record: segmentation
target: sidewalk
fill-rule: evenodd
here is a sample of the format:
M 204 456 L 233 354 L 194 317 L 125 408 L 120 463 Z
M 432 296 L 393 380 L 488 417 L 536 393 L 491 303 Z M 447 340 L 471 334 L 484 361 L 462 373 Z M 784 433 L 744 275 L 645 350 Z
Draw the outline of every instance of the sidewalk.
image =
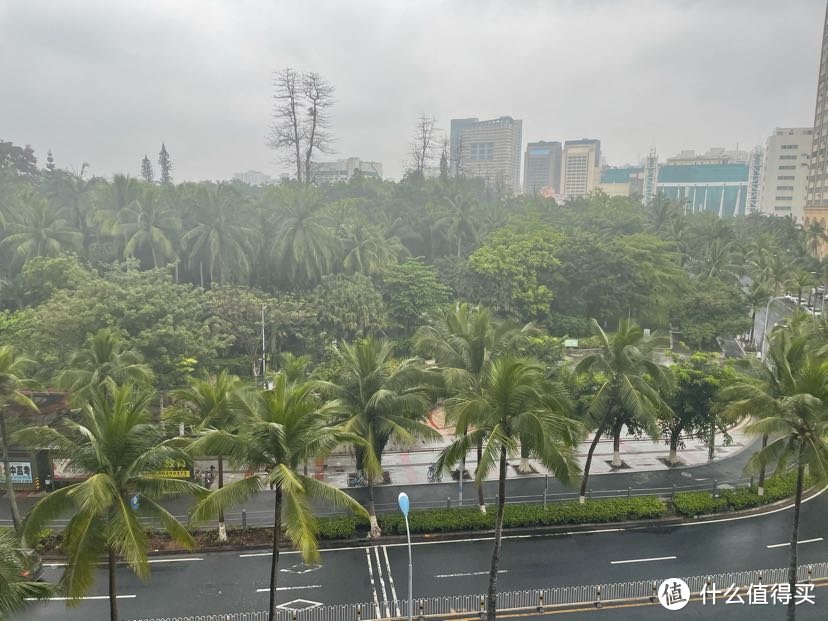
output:
M 696 439 L 685 439 L 685 448 L 678 449 L 679 466 L 668 466 L 666 460 L 669 454 L 669 447 L 662 438 L 655 442 L 648 438 L 640 439 L 630 436 L 623 437 L 620 444 L 622 467 L 615 469 L 610 466 L 613 450 L 612 440 L 605 438 L 600 440 L 593 457 L 591 475 L 618 473 L 652 472 L 678 470 L 689 467 L 707 465 L 738 454 L 751 444 L 752 438 L 743 432 L 747 420 L 730 430 L 732 441 L 730 445 L 724 447 L 721 434 L 717 434 L 713 461 L 708 459 L 709 449 L 708 445 Z M 389 473 L 391 485 L 411 485 L 428 483 L 428 466 L 436 461 L 440 452 L 451 440 L 451 431 L 442 426 L 440 416 L 434 415 L 430 421 L 432 426 L 442 434 L 442 440 L 423 442 L 407 450 L 391 449 L 383 454 L 383 469 Z M 356 471 L 355 460 L 350 454 L 341 452 L 332 455 L 326 460 L 308 464 L 308 474 L 341 488 L 348 488 L 348 474 Z M 548 469 L 534 459 L 529 460 L 533 472 L 521 475 L 516 471 L 521 458 L 509 459 L 508 478 L 523 478 L 548 474 Z M 577 451 L 579 463 L 583 466 L 593 436 L 591 435 L 580 444 Z M 466 461 L 465 468 L 472 477 L 476 466 L 476 456 L 473 450 Z M 225 483 L 243 478 L 249 473 L 225 471 Z M 217 462 L 210 460 L 197 460 L 196 465 L 202 472 Z M 486 480 L 497 480 L 497 472 L 493 470 Z M 450 482 L 452 478 L 445 474 L 442 482 Z

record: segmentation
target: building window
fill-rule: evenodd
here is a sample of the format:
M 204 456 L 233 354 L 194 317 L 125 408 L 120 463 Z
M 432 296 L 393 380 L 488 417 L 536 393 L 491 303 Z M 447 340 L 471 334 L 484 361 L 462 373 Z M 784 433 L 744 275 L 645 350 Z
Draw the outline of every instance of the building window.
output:
M 784 144 L 780 146 L 783 150 L 798 149 L 800 145 L 794 144 L 790 144 L 786 145 Z
M 795 187 L 791 186 L 777 186 L 776 189 L 778 191 L 793 191 Z
M 781 155 L 780 158 L 780 160 L 795 160 L 797 159 L 797 155 Z
M 779 170 L 795 170 L 796 168 L 796 166 L 792 165 L 786 165 L 784 166 L 779 166 Z
M 777 205 L 774 208 L 775 211 L 791 211 L 791 206 L 787 206 Z
M 775 200 L 780 201 L 792 201 L 794 197 L 790 196 L 777 196 L 776 195 Z
M 777 175 L 777 180 L 794 180 L 796 176 L 792 175 L 779 175 L 778 177 Z
M 494 142 L 486 142 L 482 143 L 470 143 L 470 159 L 474 161 L 488 161 L 493 160 L 494 150 Z

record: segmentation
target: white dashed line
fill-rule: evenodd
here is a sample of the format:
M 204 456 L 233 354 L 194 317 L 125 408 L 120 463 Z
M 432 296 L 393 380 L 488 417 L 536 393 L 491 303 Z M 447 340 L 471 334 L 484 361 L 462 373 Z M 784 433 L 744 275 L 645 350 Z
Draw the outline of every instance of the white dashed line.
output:
M 110 596 L 106 595 L 99 596 L 87 596 L 74 599 L 83 600 L 108 600 Z M 74 598 L 62 597 L 53 597 L 48 599 L 48 601 L 69 601 Z M 130 594 L 128 595 L 116 595 L 116 599 L 132 599 L 138 596 L 134 594 Z M 28 601 L 45 601 L 43 600 L 39 600 L 36 598 L 24 598 Z
M 816 538 L 798 541 L 798 545 L 803 544 L 815 542 L 819 542 L 825 540 L 821 537 Z M 770 549 L 775 548 L 786 547 L 790 547 L 790 542 L 769 545 L 765 546 Z
M 488 575 L 491 571 L 478 571 L 476 572 L 461 573 L 445 574 L 440 574 L 433 576 L 436 578 L 445 578 L 462 577 L 482 575 Z M 498 570 L 498 574 L 504 573 L 508 573 L 509 570 Z
M 616 561 L 611 561 L 610 564 L 614 565 L 619 564 L 623 564 L 643 562 L 649 562 L 667 560 L 673 560 L 677 558 L 676 556 L 668 556 L 664 557 L 657 557 L 637 559 L 622 560 Z
M 296 590 L 311 589 L 322 588 L 322 585 L 306 585 L 304 586 L 297 586 L 277 587 L 275 591 L 285 591 Z M 258 593 L 265 592 L 269 592 L 271 588 L 257 588 L 256 590 Z

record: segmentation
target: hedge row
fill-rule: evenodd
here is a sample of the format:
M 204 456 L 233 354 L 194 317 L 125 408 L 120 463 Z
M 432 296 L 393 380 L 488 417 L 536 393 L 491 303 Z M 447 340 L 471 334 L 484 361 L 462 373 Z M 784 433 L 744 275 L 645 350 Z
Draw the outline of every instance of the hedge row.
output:
M 677 514 L 691 517 L 734 510 L 740 510 L 755 507 L 774 502 L 793 495 L 795 491 L 796 479 L 796 472 L 773 476 L 765 481 L 765 492 L 763 496 L 759 496 L 756 487 L 724 490 L 716 498 L 709 492 L 681 492 L 676 494 L 673 503 Z M 808 486 L 807 476 L 804 487 Z
M 570 524 L 597 523 L 656 518 L 665 514 L 667 509 L 660 499 L 649 497 L 637 497 L 628 499 L 605 499 L 588 501 L 583 504 L 572 502 L 550 504 L 545 508 L 540 505 L 507 505 L 504 514 L 504 528 L 511 528 Z M 440 509 L 417 511 L 412 511 L 409 516 L 409 525 L 412 533 L 435 533 L 494 529 L 495 511 L 492 506 L 485 515 L 476 508 Z M 405 534 L 405 520 L 400 514 L 378 515 L 379 524 L 384 534 Z

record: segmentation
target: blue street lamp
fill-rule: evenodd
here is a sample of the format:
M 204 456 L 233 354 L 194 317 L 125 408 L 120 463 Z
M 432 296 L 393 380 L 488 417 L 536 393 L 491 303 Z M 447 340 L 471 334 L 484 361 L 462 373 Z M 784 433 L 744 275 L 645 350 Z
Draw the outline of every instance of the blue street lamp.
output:
M 405 521 L 408 547 L 408 552 L 409 562 L 408 567 L 409 571 L 408 578 L 408 620 L 412 621 L 413 609 L 412 588 L 413 578 L 411 541 L 408 517 L 410 506 L 409 498 L 405 492 L 401 492 L 398 497 L 398 504 L 401 511 L 404 516 Z

